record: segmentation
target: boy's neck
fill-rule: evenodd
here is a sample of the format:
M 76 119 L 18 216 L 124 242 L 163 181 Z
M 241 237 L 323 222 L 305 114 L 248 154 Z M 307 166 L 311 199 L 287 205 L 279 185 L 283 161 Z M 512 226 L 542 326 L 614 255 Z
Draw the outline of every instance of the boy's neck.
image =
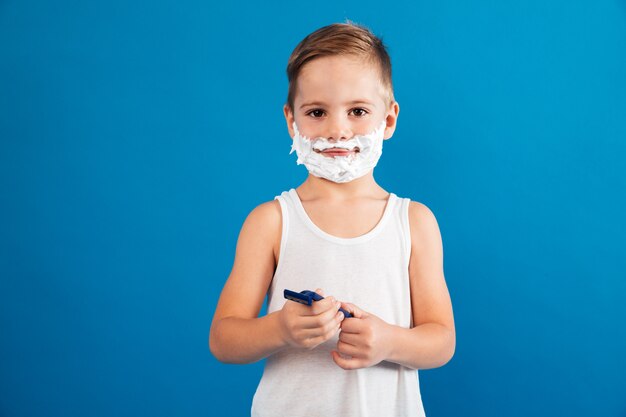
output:
M 390 194 L 377 184 L 373 176 L 373 171 L 368 172 L 370 173 L 346 183 L 337 183 L 309 174 L 307 178 L 297 189 L 299 196 L 303 199 L 323 199 L 336 200 L 360 198 L 364 197 L 373 198 L 385 198 Z

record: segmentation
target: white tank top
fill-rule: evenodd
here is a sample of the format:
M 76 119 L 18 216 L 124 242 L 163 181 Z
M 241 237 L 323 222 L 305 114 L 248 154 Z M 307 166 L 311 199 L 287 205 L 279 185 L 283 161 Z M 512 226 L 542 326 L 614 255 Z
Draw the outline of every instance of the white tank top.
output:
M 322 289 L 339 300 L 352 303 L 392 324 L 407 328 L 412 326 L 408 268 L 411 246 L 408 218 L 409 199 L 390 193 L 382 218 L 371 231 L 355 238 L 342 238 L 331 235 L 318 228 L 307 214 L 294 188 L 275 197 L 280 203 L 283 223 L 279 260 L 268 294 L 268 313 L 281 309 L 286 301 L 283 297 L 284 288 L 296 291 Z M 336 350 L 338 335 L 311 350 L 288 347 L 266 358 L 263 374 L 253 399 L 251 413 L 252 417 L 284 417 L 343 416 L 358 417 L 425 416 L 421 398 L 417 371 L 391 362 L 384 361 L 372 367 L 353 370 L 345 370 L 336 365 L 331 356 L 331 350 Z

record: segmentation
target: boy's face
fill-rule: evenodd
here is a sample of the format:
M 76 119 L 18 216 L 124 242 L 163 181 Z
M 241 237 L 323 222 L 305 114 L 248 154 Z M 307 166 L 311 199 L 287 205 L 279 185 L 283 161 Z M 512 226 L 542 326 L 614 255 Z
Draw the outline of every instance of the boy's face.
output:
M 356 135 L 362 135 L 370 133 L 386 120 L 384 139 L 390 138 L 395 129 L 399 107 L 397 101 L 387 106 L 385 90 L 379 78 L 379 72 L 374 64 L 367 64 L 355 57 L 337 55 L 315 59 L 302 67 L 297 80 L 293 113 L 287 104 L 284 111 L 290 135 L 294 136 L 292 125 L 294 120 L 301 134 L 309 138 L 325 137 L 330 140 L 347 140 Z M 324 156 L 332 157 L 330 153 Z

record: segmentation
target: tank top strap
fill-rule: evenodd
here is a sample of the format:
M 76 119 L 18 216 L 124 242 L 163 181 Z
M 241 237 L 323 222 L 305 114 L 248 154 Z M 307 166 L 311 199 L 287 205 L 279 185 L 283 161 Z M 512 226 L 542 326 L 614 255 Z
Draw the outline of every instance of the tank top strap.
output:
M 280 205 L 282 218 L 281 234 L 281 238 L 279 250 L 279 261 L 275 273 L 277 273 L 281 265 L 280 259 L 284 256 L 285 252 L 285 248 L 287 244 L 287 240 L 290 234 L 289 231 L 292 220 L 295 216 L 293 214 L 293 209 L 289 206 L 293 204 L 289 199 L 288 192 L 282 192 L 281 195 L 275 196 L 274 200 L 278 200 Z
M 406 263 L 406 266 L 408 269 L 411 252 L 411 238 L 409 218 L 409 214 L 410 198 L 399 198 L 398 211 L 398 219 L 402 233 L 404 244 L 404 251 Z

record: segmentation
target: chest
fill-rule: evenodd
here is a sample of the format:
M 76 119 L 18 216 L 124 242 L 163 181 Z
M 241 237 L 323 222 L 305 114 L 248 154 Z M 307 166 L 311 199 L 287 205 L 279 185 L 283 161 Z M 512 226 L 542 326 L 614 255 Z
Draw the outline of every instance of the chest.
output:
M 384 213 L 386 201 L 370 201 L 372 202 L 351 205 L 322 203 L 318 202 L 302 202 L 303 208 L 310 219 L 318 228 L 331 235 L 342 238 L 353 238 L 364 235 L 374 229 L 381 219 Z

